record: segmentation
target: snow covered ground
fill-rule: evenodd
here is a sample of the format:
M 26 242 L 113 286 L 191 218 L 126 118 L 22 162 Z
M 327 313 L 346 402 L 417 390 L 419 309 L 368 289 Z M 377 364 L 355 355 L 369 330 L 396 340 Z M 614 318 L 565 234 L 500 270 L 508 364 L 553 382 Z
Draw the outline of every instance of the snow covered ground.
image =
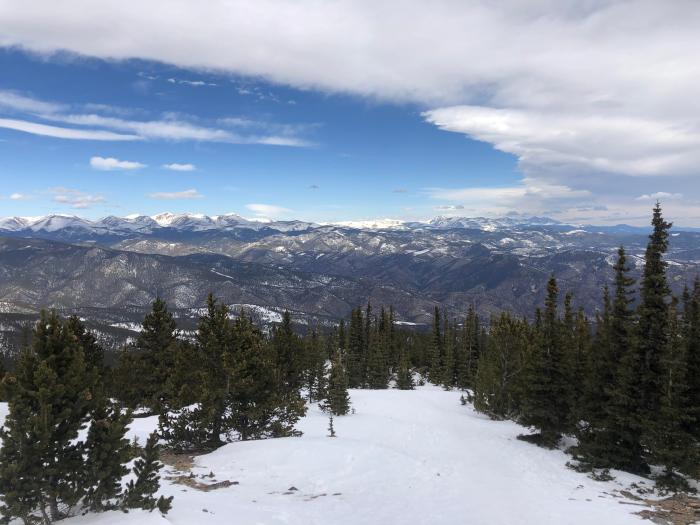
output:
M 459 403 L 460 392 L 446 392 L 430 386 L 413 391 L 351 391 L 355 414 L 333 419 L 337 438 L 327 437 L 328 418 L 314 406 L 299 424 L 303 437 L 232 443 L 208 455 L 197 457 L 192 471 L 196 481 L 208 484 L 227 480 L 238 484 L 208 492 L 164 480 L 161 492 L 175 497 L 172 510 L 165 518 L 156 513 L 111 513 L 78 517 L 62 522 L 68 525 L 164 524 L 183 525 L 259 525 L 296 524 L 305 525 L 412 524 L 499 525 L 598 524 L 615 525 L 644 523 L 634 512 L 642 508 L 623 504 L 610 494 L 641 478 L 616 472 L 617 481 L 597 482 L 564 466 L 569 457 L 562 452 L 545 450 L 515 439 L 524 429 L 511 422 L 494 422 Z M 129 434 L 143 442 L 155 425 L 155 418 L 136 419 Z M 165 467 L 163 476 L 176 475 L 172 467 Z

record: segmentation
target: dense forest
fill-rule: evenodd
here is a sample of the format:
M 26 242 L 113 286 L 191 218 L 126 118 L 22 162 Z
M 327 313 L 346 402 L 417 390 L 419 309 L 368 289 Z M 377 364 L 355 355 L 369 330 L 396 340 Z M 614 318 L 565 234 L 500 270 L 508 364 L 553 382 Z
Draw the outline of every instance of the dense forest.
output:
M 232 441 L 296 435 L 295 423 L 305 414 L 307 403 L 318 403 L 330 415 L 329 430 L 334 435 L 332 418 L 353 412 L 348 388 L 411 389 L 426 382 L 463 391 L 462 402 L 496 419 L 513 419 L 534 430 L 520 438 L 544 447 L 557 447 L 563 435 L 575 437 L 570 466 L 604 480 L 613 468 L 654 477 L 660 489 L 692 491 L 688 480 L 700 478 L 700 279 L 688 286 L 680 298 L 671 295 L 664 261 L 671 226 L 656 205 L 641 280 L 633 281 L 624 248 L 618 249 L 614 280 L 601 291 L 601 308 L 592 320 L 577 307 L 574 294 L 560 291 L 554 275 L 549 279 L 545 304 L 528 320 L 506 312 L 483 320 L 473 308 L 459 317 L 436 306 L 431 330 L 425 333 L 396 323 L 392 307 L 362 306 L 328 332 L 310 327 L 306 334 L 295 333 L 289 313 L 268 332 L 255 325 L 245 311 L 235 316 L 211 294 L 194 336 L 183 336 L 164 300 L 155 300 L 134 342 L 121 350 L 114 366 L 104 366 L 104 351 L 77 317 L 63 318 L 45 311 L 10 373 L 3 371 L 2 396 L 10 404 L 0 451 L 0 491 L 5 519 L 20 518 L 26 523 L 49 523 L 78 512 L 136 508 L 168 510 L 171 501 L 153 497 L 158 488 L 158 447 L 189 453 L 206 452 Z M 131 418 L 148 414 L 159 417 L 159 429 L 142 447 L 123 438 Z M 136 456 L 133 479 L 124 489 L 121 484 L 128 462 Z

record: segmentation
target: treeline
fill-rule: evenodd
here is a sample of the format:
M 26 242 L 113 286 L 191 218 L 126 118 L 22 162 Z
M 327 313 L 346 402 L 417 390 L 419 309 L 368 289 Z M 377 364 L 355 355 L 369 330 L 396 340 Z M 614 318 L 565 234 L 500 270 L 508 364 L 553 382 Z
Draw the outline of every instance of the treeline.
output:
M 624 247 L 618 250 L 614 282 L 603 290 L 602 309 L 592 321 L 573 307 L 573 296 L 567 293 L 561 305 L 559 288 L 554 277 L 549 280 L 544 308 L 536 310 L 533 322 L 504 313 L 491 319 L 488 330 L 479 329 L 479 323 L 471 312 L 463 326 L 461 340 L 455 341 L 456 329 L 441 325 L 438 309 L 435 313 L 429 378 L 432 382 L 449 387 L 467 388 L 476 409 L 497 418 L 513 419 L 537 431 L 521 438 L 553 448 L 564 434 L 577 437 L 578 444 L 571 449 L 577 469 L 594 470 L 597 476 L 606 476 L 610 468 L 648 475 L 654 465 L 662 469 L 654 475 L 660 487 L 689 490 L 687 477 L 700 479 L 700 281 L 696 280 L 692 289 L 686 288 L 681 298 L 671 295 L 666 275 L 667 263 L 662 259 L 668 248 L 670 223 L 664 220 L 658 204 L 653 213 L 653 229 L 645 255 L 643 273 L 638 287 L 631 275 Z

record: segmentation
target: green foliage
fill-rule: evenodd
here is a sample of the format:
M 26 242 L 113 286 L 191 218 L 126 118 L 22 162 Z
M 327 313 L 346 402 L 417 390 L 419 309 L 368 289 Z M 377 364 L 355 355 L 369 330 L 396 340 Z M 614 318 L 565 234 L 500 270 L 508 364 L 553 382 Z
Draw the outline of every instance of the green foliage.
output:
M 529 346 L 528 334 L 529 328 L 526 322 L 512 318 L 509 314 L 504 313 L 492 320 L 489 341 L 480 358 L 474 384 L 474 408 L 495 418 L 515 417 L 519 410 L 522 373 L 526 363 Z
M 157 500 L 155 496 L 159 488 L 159 472 L 163 465 L 159 460 L 158 437 L 157 433 L 152 433 L 149 437 L 140 457 L 134 463 L 133 472 L 135 479 L 130 480 L 126 487 L 122 505 L 123 509 L 133 509 L 138 508 L 151 511 L 157 508 L 163 515 L 170 510 L 173 497 L 165 498 L 161 495 Z
M 348 391 L 347 375 L 339 351 L 332 361 L 330 371 L 328 382 L 327 396 L 321 406 L 333 415 L 339 416 L 347 414 L 350 410 L 350 399 Z
M 86 489 L 84 503 L 91 511 L 101 511 L 117 508 L 122 492 L 121 479 L 129 472 L 125 465 L 131 458 L 131 449 L 129 441 L 124 437 L 128 426 L 131 421 L 131 413 L 122 413 L 118 405 L 102 401 L 95 409 L 85 443 L 85 479 L 83 483 Z
M 536 321 L 534 328 L 532 354 L 526 365 L 523 385 L 525 390 L 521 410 L 521 420 L 526 425 L 535 427 L 540 436 L 539 441 L 545 446 L 554 446 L 567 426 L 569 411 L 562 339 L 562 327 L 557 312 L 558 287 L 555 278 L 551 277 L 547 285 L 547 294 L 544 313 Z
M 117 368 L 114 373 L 115 383 L 115 395 L 127 405 L 132 408 L 144 406 L 159 414 L 163 413 L 172 402 L 169 378 L 174 367 L 179 347 L 176 323 L 165 302 L 159 298 L 153 302 L 151 312 L 145 316 L 139 335 L 134 343 L 120 352 Z M 139 381 L 134 381 L 133 377 L 138 377 Z

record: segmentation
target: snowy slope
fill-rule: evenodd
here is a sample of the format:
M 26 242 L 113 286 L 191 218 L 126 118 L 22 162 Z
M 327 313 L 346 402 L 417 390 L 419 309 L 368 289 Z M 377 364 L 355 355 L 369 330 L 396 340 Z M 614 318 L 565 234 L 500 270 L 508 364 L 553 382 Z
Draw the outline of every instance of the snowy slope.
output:
M 328 418 L 313 406 L 300 425 L 304 437 L 233 443 L 197 459 L 192 472 L 205 483 L 229 480 L 240 484 L 207 492 L 165 481 L 161 492 L 175 496 L 173 509 L 165 518 L 139 513 L 87 516 L 65 521 L 66 525 L 157 524 L 189 525 L 202 524 L 222 525 L 285 524 L 323 525 L 394 524 L 499 524 L 550 525 L 596 523 L 610 525 L 644 523 L 632 512 L 642 510 L 637 506 L 623 505 L 609 494 L 640 478 L 617 473 L 617 482 L 597 482 L 564 466 L 568 458 L 563 452 L 544 450 L 515 439 L 524 429 L 511 422 L 494 422 L 459 404 L 459 393 L 427 387 L 414 391 L 351 391 L 355 414 L 335 419 L 337 438 L 327 438 Z M 154 417 L 135 421 L 131 433 L 143 440 L 155 423 Z M 216 476 L 211 480 L 206 477 L 211 471 Z

